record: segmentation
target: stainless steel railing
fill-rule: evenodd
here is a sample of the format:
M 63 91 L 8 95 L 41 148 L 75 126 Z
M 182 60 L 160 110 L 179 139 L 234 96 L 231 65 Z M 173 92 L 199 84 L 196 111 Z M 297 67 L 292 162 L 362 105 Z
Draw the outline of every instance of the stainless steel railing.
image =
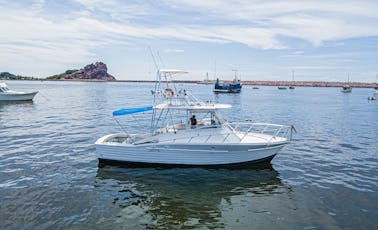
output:
M 197 140 L 196 144 L 197 143 L 202 143 L 206 144 L 211 140 L 216 143 L 229 143 L 236 142 L 240 143 L 247 137 L 253 137 L 264 140 L 269 144 L 274 140 L 278 138 L 284 138 L 291 139 L 289 135 L 291 132 L 292 127 L 290 126 L 274 124 L 264 123 L 238 122 L 225 122 L 222 126 L 222 133 L 209 133 L 203 134 L 197 131 L 207 127 L 192 129 L 191 128 L 191 132 L 187 135 L 183 137 L 174 138 L 170 138 L 166 140 L 161 140 L 158 142 L 162 143 L 169 142 L 176 143 L 180 141 L 187 140 L 183 143 L 193 143 L 193 140 Z M 221 128 L 221 126 L 213 128 Z M 198 138 L 203 141 L 198 141 Z

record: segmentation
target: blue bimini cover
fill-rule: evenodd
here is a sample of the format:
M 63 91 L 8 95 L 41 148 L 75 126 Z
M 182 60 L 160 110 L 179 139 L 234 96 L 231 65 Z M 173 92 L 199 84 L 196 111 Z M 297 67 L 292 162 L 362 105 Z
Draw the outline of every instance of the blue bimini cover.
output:
M 151 106 L 147 106 L 149 107 L 132 108 L 126 108 L 114 111 L 113 114 L 113 116 L 127 115 L 141 112 L 152 110 L 154 108 Z

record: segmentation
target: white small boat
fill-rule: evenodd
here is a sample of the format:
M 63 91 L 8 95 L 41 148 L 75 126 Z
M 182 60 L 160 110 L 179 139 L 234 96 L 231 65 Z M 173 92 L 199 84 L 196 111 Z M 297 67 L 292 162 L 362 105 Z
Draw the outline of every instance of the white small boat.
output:
M 0 101 L 28 101 L 33 100 L 34 96 L 38 93 L 38 91 L 32 92 L 22 92 L 10 90 L 5 83 L 1 82 L 0 83 Z
M 341 92 L 346 93 L 351 93 L 352 92 L 352 88 L 349 84 L 349 72 L 348 74 L 348 83 L 342 86 Z
M 289 143 L 292 130 L 291 126 L 264 123 L 242 122 L 232 122 L 224 120 L 218 110 L 231 108 L 232 105 L 201 102 L 185 89 L 178 90 L 172 81 L 161 82 L 165 79 L 172 79 L 172 75 L 186 73 L 184 70 L 162 69 L 158 72 L 154 93 L 154 105 L 145 107 L 121 109 L 113 112 L 113 116 L 127 115 L 142 112 L 152 111 L 151 133 L 135 134 L 122 133 L 110 134 L 100 138 L 95 143 L 97 156 L 99 160 L 99 166 L 110 163 L 143 164 L 185 166 L 224 166 L 243 165 L 253 163 L 270 162 L 280 149 Z M 197 118 L 194 122 L 193 115 Z M 188 123 L 190 117 L 192 122 Z
M 346 93 L 351 93 L 352 91 L 352 87 L 349 85 L 343 85 L 341 91 L 341 92 Z

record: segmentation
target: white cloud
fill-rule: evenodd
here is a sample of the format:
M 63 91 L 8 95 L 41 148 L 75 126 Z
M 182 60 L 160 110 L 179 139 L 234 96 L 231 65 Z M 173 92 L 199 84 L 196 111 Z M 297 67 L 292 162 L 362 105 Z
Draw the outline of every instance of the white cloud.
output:
M 36 13 L 40 13 L 43 9 L 45 1 L 43 0 L 34 0 L 34 1 L 31 8 L 32 8 L 33 13 L 38 14 Z
M 5 70 L 25 68 L 20 71 L 27 75 L 28 71 L 45 75 L 54 74 L 58 69 L 64 71 L 68 66 L 85 64 L 96 59 L 97 55 L 94 50 L 100 47 L 110 47 L 121 44 L 125 45 L 144 40 L 177 40 L 219 44 L 226 43 L 238 43 L 257 49 L 267 50 L 271 49 L 276 50 L 295 47 L 302 51 L 291 53 L 290 57 L 302 56 L 304 47 L 298 47 L 288 38 L 297 39 L 311 43 L 316 47 L 325 45 L 344 46 L 343 39 L 359 37 L 378 36 L 378 16 L 376 12 L 378 5 L 376 1 L 280 1 L 240 1 L 218 0 L 211 1 L 185 0 L 146 1 L 140 4 L 136 1 L 132 3 L 116 0 L 74 0 L 68 3 L 77 4 L 65 10 L 57 10 L 50 14 L 48 1 L 36 0 L 28 6 L 17 2 L 0 2 L 2 13 L 0 17 L 0 52 L 0 63 Z M 165 52 L 182 52 L 181 46 Z M 20 67 L 17 60 L 23 60 L 24 67 Z M 41 65 L 41 63 L 49 63 L 48 67 Z
M 103 13 L 104 15 L 108 16 L 113 20 L 118 21 L 122 21 L 140 18 L 148 16 L 154 14 L 155 10 L 152 8 L 145 5 L 142 0 L 138 3 L 133 3 L 129 2 L 125 3 L 124 1 L 116 0 L 105 0 L 107 1 L 99 0 L 73 0 L 77 2 L 90 11 L 94 14 L 99 14 Z
M 275 43 L 280 45 L 277 36 L 282 35 L 303 39 L 312 43 L 315 45 L 319 45 L 326 41 L 364 36 L 378 36 L 378 16 L 377 14 L 378 2 L 374 1 L 301 1 L 239 1 L 217 0 L 213 1 L 187 0 L 171 0 L 167 2 L 178 7 L 185 7 L 209 16 L 216 18 L 222 23 L 231 23 L 235 26 L 240 25 L 244 25 L 250 28 L 267 30 L 272 36 L 269 42 L 272 48 L 276 48 Z M 240 39 L 239 42 L 249 45 L 245 40 Z M 261 48 L 267 48 L 265 42 Z M 257 39 L 264 39 L 264 37 L 257 37 Z
M 165 49 L 164 52 L 169 53 L 182 53 L 185 51 L 182 49 Z

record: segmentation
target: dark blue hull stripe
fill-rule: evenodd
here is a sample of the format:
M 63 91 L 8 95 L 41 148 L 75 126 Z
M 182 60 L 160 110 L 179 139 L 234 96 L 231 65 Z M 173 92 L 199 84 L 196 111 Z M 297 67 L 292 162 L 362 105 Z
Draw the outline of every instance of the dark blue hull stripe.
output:
M 152 163 L 136 162 L 122 161 L 103 159 L 99 158 L 99 167 L 102 167 L 106 165 L 128 166 L 131 167 L 159 167 L 163 168 L 167 167 L 170 168 L 174 167 L 191 168 L 224 168 L 245 167 L 252 166 L 262 164 L 270 163 L 271 161 L 275 156 L 275 153 L 274 155 L 264 158 L 257 160 L 250 161 L 237 163 L 228 164 L 208 165 L 198 165 L 176 164 L 172 164 Z

